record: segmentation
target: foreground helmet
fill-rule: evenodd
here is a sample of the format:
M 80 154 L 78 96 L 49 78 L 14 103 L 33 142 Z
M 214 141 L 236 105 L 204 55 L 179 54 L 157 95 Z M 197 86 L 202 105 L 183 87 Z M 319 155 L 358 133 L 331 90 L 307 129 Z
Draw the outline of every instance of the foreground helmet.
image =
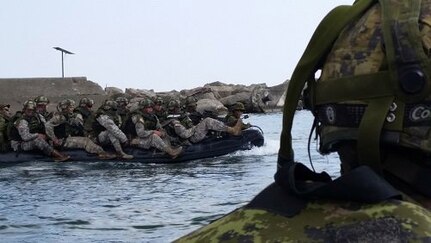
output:
M 316 118 L 317 130 L 320 137 L 320 149 L 321 153 L 339 152 L 344 146 L 353 144 L 355 165 L 367 165 L 379 172 L 386 170 L 402 179 L 403 170 L 395 171 L 394 161 L 385 160 L 381 153 L 388 151 L 399 151 L 399 148 L 411 150 L 411 154 L 420 153 L 424 155 L 431 155 L 431 104 L 430 100 L 431 86 L 431 64 L 428 56 L 431 49 L 431 1 L 412 0 L 410 5 L 387 0 L 374 1 L 358 0 L 346 13 L 346 8 L 340 8 L 328 15 L 320 24 L 297 66 L 291 78 L 285 100 L 283 126 L 278 164 L 279 169 L 289 165 L 294 161 L 293 155 L 291 131 L 294 112 L 305 83 L 307 88 L 304 94 L 306 108 L 312 111 Z M 320 69 L 321 77 L 315 77 Z
M 152 100 L 148 98 L 146 99 L 144 99 L 139 102 L 139 106 L 141 109 L 144 108 L 152 107 L 154 104 Z
M 38 105 L 46 105 L 50 103 L 48 102 L 50 102 L 48 98 L 42 95 L 37 97 L 34 100 L 37 106 Z
M 32 100 L 28 100 L 24 102 L 23 106 L 23 110 L 29 109 L 30 110 L 35 110 L 36 107 L 36 103 Z
M 94 105 L 94 100 L 90 99 L 91 98 L 83 97 L 85 98 L 81 98 L 79 102 L 79 106 L 82 107 L 88 106 L 90 107 Z

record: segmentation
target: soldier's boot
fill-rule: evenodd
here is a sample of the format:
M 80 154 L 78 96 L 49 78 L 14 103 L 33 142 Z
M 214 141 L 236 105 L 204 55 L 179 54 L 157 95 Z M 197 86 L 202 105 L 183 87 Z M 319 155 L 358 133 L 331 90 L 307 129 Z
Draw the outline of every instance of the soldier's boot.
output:
M 121 152 L 117 154 L 117 158 L 122 159 L 132 159 L 135 157 L 132 155 L 130 155 L 123 152 Z
M 166 151 L 171 157 L 173 159 L 177 158 L 178 156 L 182 154 L 183 150 L 183 148 L 184 147 L 180 146 L 176 148 L 169 147 L 167 151 Z
M 98 154 L 98 158 L 102 160 L 105 160 L 114 159 L 118 156 L 117 155 L 110 153 L 106 152 L 102 152 Z
M 66 155 L 63 154 L 56 150 L 53 150 L 51 154 L 52 157 L 54 161 L 58 162 L 62 162 L 66 161 L 70 159 L 70 156 Z
M 227 132 L 232 135 L 237 136 L 241 135 L 242 129 L 242 124 L 243 126 L 242 119 L 238 119 L 237 123 L 232 127 L 228 127 Z

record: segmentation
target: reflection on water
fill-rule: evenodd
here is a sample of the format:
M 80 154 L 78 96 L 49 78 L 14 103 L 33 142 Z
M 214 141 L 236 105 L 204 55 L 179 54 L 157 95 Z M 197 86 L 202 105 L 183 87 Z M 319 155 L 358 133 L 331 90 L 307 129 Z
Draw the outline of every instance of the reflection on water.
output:
M 271 182 L 275 171 L 281 125 L 281 114 L 251 116 L 250 122 L 259 126 L 264 130 L 266 142 L 264 147 L 235 153 L 221 157 L 178 164 L 147 164 L 122 162 L 114 163 L 108 162 L 38 163 L 30 162 L 17 165 L 0 167 L 0 233 L 4 242 L 56 242 L 60 239 L 65 242 L 104 242 L 108 241 L 129 242 L 167 242 L 198 228 L 244 204 Z M 296 159 L 308 164 L 307 141 L 312 120 L 310 114 L 300 111 L 295 119 L 294 131 Z M 311 151 L 316 170 L 326 169 L 331 175 L 337 175 L 338 169 L 335 157 L 323 157 Z

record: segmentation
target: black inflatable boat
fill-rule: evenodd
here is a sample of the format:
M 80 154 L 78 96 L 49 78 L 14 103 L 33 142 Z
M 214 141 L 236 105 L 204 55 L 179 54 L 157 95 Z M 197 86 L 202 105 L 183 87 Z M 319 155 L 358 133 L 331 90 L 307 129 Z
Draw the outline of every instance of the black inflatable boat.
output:
M 175 163 L 219 156 L 241 150 L 248 150 L 255 146 L 258 147 L 263 146 L 264 142 L 263 132 L 259 129 L 255 128 L 251 128 L 243 131 L 241 136 L 232 136 L 228 135 L 220 136 L 210 136 L 198 144 L 194 144 L 184 147 L 184 152 L 180 156 L 173 160 L 165 153 L 155 150 L 147 150 L 136 148 L 126 148 L 125 152 L 134 156 L 135 159 L 123 161 L 146 163 Z M 11 164 L 31 161 L 52 162 L 53 160 L 40 152 L 31 151 L 29 152 L 10 152 L 0 154 L 0 164 Z M 66 154 L 71 156 L 71 161 L 79 161 L 83 162 L 100 161 L 96 155 L 90 154 L 83 150 L 73 149 L 75 150 L 61 150 Z M 119 161 L 114 159 L 109 161 Z

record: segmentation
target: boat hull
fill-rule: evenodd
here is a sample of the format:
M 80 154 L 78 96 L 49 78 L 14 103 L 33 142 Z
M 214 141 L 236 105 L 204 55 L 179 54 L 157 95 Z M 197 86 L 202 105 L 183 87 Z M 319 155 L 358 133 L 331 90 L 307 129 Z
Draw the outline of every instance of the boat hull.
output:
M 242 150 L 248 150 L 254 147 L 259 147 L 264 145 L 264 138 L 262 132 L 256 129 L 249 129 L 243 131 L 241 136 L 235 136 L 227 135 L 220 137 L 212 136 L 199 143 L 184 147 L 184 153 L 175 159 L 171 159 L 167 154 L 156 150 L 148 150 L 136 148 L 125 148 L 125 152 L 134 156 L 134 159 L 128 160 L 120 160 L 126 162 L 155 163 L 176 163 L 219 156 Z M 39 152 L 33 151 L 28 152 L 10 152 L 0 154 L 0 164 L 8 164 L 21 163 L 31 161 L 50 162 L 54 161 L 52 159 Z M 71 161 L 89 162 L 101 160 L 96 155 L 87 153 L 86 151 L 78 149 L 73 149 L 61 151 L 71 156 Z M 115 159 L 113 160 L 106 160 L 109 161 L 119 161 L 119 159 Z

